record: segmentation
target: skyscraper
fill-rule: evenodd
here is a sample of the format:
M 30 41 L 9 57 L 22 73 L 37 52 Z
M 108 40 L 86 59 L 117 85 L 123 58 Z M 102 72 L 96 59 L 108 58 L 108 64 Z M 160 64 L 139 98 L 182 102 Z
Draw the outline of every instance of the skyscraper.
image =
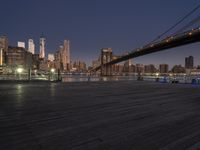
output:
M 32 53 L 33 54 L 35 54 L 35 45 L 33 39 L 29 39 L 28 42 L 28 51 Z
M 1 48 L 6 51 L 7 51 L 8 47 L 8 38 L 5 36 L 0 36 L 0 48 Z
M 3 64 L 3 50 L 4 49 L 0 48 L 0 66 L 4 65 Z
M 45 37 L 41 36 L 40 39 L 40 50 L 39 57 L 40 59 L 44 59 L 45 57 L 45 45 L 46 41 Z
M 193 69 L 194 65 L 194 61 L 193 56 L 188 56 L 190 57 L 186 57 L 185 60 L 185 68 L 188 69 Z
M 6 63 L 5 62 L 6 53 L 8 49 L 8 38 L 5 36 L 0 36 L 0 66 L 1 66 Z
M 65 71 L 69 71 L 70 69 L 70 41 L 68 40 L 64 40 L 63 51 L 63 68 Z

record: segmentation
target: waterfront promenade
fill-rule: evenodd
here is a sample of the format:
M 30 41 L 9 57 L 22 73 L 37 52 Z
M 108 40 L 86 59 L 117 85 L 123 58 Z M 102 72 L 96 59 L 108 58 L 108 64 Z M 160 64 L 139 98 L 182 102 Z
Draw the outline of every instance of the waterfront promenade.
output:
M 24 83 L 0 83 L 0 150 L 169 150 L 197 150 L 200 145 L 200 85 L 182 84 L 175 84 L 140 81 L 135 81 L 130 81 L 89 82 L 67 83 L 50 83 L 46 82 Z

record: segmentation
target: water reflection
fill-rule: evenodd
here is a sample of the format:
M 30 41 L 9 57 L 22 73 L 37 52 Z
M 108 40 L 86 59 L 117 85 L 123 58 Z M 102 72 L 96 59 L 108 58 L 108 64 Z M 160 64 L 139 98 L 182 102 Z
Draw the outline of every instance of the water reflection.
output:
M 17 84 L 16 87 L 16 102 L 17 106 L 21 107 L 23 103 L 23 95 L 22 97 L 24 90 L 24 89 L 22 85 L 21 84 Z
M 50 88 L 50 93 L 51 97 L 54 97 L 55 95 L 56 89 L 55 85 L 56 87 L 55 83 L 51 83 Z
M 62 82 L 88 82 L 92 81 L 90 82 L 103 81 L 103 82 L 110 81 L 114 81 L 129 80 L 136 80 L 136 76 L 103 76 L 105 77 L 98 76 L 94 76 L 78 75 L 67 75 L 62 77 Z
M 134 80 L 138 80 L 138 76 L 137 75 L 123 76 L 106 76 L 102 77 L 100 76 L 96 76 L 78 75 L 67 75 L 62 77 L 62 82 L 87 82 L 104 81 L 102 82 L 111 81 L 119 81 Z M 159 79 L 157 76 L 157 80 L 156 80 L 156 76 L 143 76 L 143 80 L 147 81 L 157 81 L 161 82 L 170 83 L 175 80 L 177 80 L 179 84 L 180 83 L 191 83 L 192 79 L 197 77 L 189 76 L 178 76 L 174 77 L 168 76 L 159 76 Z

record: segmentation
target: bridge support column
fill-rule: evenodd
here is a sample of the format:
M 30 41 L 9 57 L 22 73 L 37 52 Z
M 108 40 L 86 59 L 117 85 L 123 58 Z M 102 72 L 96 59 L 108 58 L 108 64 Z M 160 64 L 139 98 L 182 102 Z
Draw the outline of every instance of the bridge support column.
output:
M 108 61 L 109 63 L 112 59 L 112 49 L 110 48 L 103 48 L 101 51 L 101 67 L 102 65 L 101 70 L 101 76 L 111 76 L 112 74 L 112 66 L 110 65 L 103 65 L 106 64 Z
M 102 66 L 101 69 L 101 76 L 112 76 L 112 66 L 108 65 L 110 66 Z

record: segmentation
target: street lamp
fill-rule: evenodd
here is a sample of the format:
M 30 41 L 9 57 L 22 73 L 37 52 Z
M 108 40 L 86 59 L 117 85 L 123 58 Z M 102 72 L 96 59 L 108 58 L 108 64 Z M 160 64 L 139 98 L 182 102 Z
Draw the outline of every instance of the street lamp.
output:
M 19 73 L 19 74 L 23 72 L 23 68 L 17 68 L 17 73 Z
M 159 73 L 154 74 L 156 75 L 156 82 L 160 81 L 159 80 Z
M 53 69 L 52 67 L 51 72 L 54 73 L 55 71 L 54 67 Z
M 49 80 L 52 81 L 54 80 L 54 76 L 55 70 L 54 68 L 51 68 L 49 74 Z
M 20 79 L 20 75 L 23 71 L 23 68 L 17 68 L 17 70 L 16 70 L 19 76 L 19 80 Z

